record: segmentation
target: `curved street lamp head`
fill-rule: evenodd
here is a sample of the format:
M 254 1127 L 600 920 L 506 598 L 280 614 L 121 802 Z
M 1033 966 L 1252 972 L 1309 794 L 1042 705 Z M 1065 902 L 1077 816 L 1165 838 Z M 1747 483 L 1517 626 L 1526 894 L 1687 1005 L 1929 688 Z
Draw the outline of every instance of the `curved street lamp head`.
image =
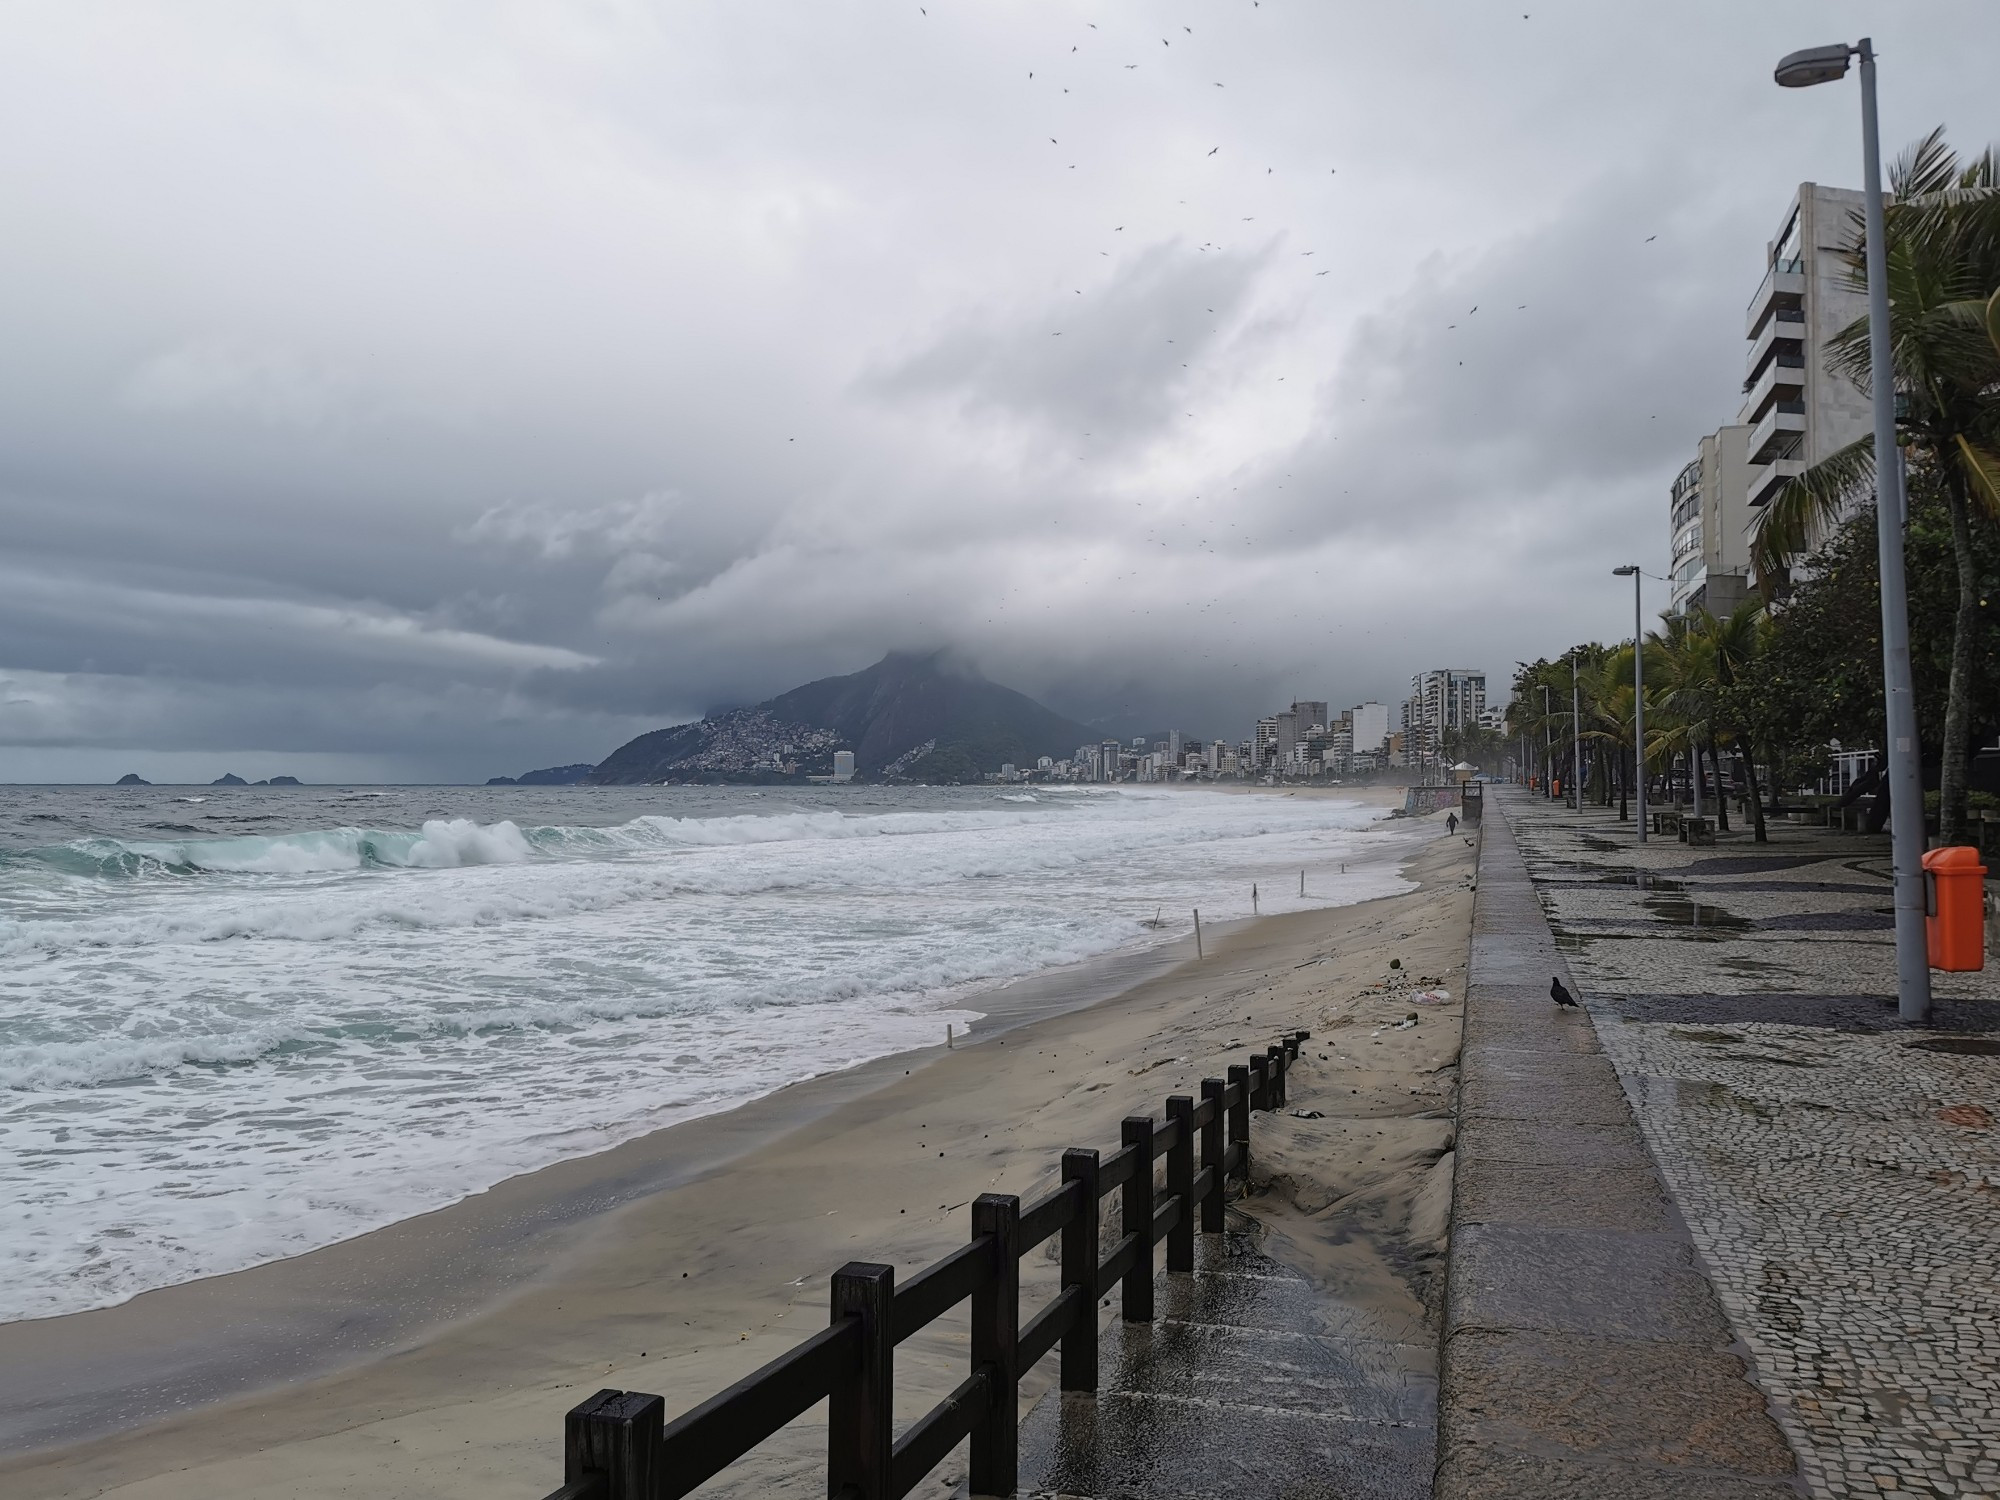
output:
M 1612 570 L 1614 576 L 1635 576 L 1641 571 L 1637 565 L 1625 565 L 1617 567 Z
M 1781 59 L 1774 71 L 1775 81 L 1781 86 L 1789 88 L 1803 88 L 1844 78 L 1855 49 L 1848 44 L 1840 43 L 1795 51 Z

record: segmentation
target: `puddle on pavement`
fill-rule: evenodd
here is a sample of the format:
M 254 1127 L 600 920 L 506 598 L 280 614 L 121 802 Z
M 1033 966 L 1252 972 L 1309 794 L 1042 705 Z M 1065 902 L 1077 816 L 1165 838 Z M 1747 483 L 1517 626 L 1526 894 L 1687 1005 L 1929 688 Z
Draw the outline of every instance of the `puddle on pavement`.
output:
M 1954 1055 L 1977 1056 L 2000 1056 L 2000 1039 L 1982 1036 L 1942 1036 L 1922 1039 L 1905 1044 L 1909 1049 Z
M 1674 893 L 1682 892 L 1686 888 L 1683 882 L 1646 871 L 1626 871 L 1600 876 L 1603 883 Z
M 1752 928 L 1755 923 L 1721 908 L 1692 900 L 1681 894 L 1647 897 L 1642 903 L 1655 919 L 1703 933 L 1719 936 Z

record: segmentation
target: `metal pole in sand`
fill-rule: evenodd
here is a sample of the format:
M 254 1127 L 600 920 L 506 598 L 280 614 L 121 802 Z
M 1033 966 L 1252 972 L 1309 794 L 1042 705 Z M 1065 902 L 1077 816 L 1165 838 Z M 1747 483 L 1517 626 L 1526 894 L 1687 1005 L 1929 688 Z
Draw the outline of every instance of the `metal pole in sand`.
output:
M 947 1045 L 949 1051 L 954 1048 L 954 1032 L 953 1023 L 947 1022 Z
M 1305 871 L 1302 869 L 1300 873 L 1300 888 L 1299 893 L 1301 897 L 1305 897 Z
M 1197 946 L 1197 957 L 1199 961 L 1204 957 L 1203 953 L 1200 918 L 1198 907 L 1193 911 L 1194 919 L 1195 938 Z
M 1253 916 L 1258 915 L 1259 910 L 1258 903 L 1258 889 L 1257 884 L 1253 882 Z

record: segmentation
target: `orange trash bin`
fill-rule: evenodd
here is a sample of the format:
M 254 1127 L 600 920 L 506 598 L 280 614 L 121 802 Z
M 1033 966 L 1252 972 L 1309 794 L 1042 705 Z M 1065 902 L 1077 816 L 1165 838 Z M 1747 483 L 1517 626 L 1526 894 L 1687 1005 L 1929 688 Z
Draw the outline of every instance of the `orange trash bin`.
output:
M 1926 882 L 1926 942 L 1929 967 L 1945 971 L 1978 971 L 1984 967 L 1984 903 L 1983 880 L 1986 870 L 1975 847 L 1948 846 L 1927 851 L 1922 861 Z

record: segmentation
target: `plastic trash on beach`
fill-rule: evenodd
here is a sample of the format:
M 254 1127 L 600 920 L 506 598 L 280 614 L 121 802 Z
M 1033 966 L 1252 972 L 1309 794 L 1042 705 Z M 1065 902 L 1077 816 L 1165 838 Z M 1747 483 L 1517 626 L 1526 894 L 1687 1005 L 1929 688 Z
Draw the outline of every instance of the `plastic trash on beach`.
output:
M 1412 1003 L 1422 1006 L 1440 1006 L 1449 1004 L 1453 1001 L 1449 991 L 1442 989 L 1427 989 L 1414 992 L 1408 997 Z

